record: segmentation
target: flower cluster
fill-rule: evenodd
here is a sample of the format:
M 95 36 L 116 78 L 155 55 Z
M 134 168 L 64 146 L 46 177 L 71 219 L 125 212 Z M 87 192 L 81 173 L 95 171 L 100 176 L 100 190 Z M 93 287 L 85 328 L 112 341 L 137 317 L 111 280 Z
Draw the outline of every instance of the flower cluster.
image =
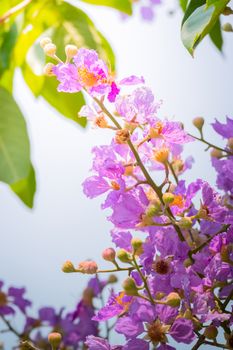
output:
M 102 294 L 105 287 L 117 281 L 112 275 L 107 281 L 100 281 L 96 276 L 90 279 L 87 286 L 83 292 L 82 297 L 76 306 L 74 310 L 68 312 L 62 307 L 58 312 L 52 307 L 41 307 L 38 311 L 36 316 L 31 316 L 33 312 L 28 308 L 32 307 L 32 303 L 28 300 L 24 298 L 25 288 L 19 288 L 11 287 L 6 291 L 2 282 L 0 280 L 0 321 L 1 331 L 6 332 L 11 332 L 17 337 L 17 349 L 35 349 L 39 348 L 44 350 L 51 349 L 50 344 L 54 350 L 59 346 L 64 350 L 68 349 L 73 350 L 83 349 L 84 343 L 88 335 L 99 336 L 99 330 L 98 323 L 92 319 L 102 298 Z M 20 318 L 22 321 L 21 329 L 13 325 L 19 323 Z M 57 347 L 53 347 L 53 343 L 57 343 Z M 51 332 L 48 338 L 47 334 Z M 19 318 L 19 312 L 21 315 Z
M 155 98 L 151 90 L 144 85 L 143 79 L 133 76 L 118 83 L 107 70 L 104 62 L 91 50 L 77 49 L 73 59 L 73 63 L 65 62 L 52 67 L 52 72 L 60 82 L 59 91 L 75 92 L 82 89 L 92 96 L 93 103 L 83 107 L 78 115 L 88 117 L 94 127 L 110 129 L 114 134 L 110 145 L 94 147 L 93 156 L 92 175 L 83 182 L 83 191 L 88 198 L 103 197 L 102 208 L 111 210 L 108 219 L 113 225 L 111 236 L 116 248 L 106 248 L 103 253 L 103 259 L 111 263 L 113 268 L 105 271 L 100 269 L 94 261 L 84 261 L 75 269 L 71 262 L 66 272 L 95 273 L 126 271 L 128 275 L 118 293 L 111 292 L 108 301 L 96 314 L 92 319 L 99 322 L 105 322 L 112 318 L 116 319 L 114 330 L 125 337 L 125 345 L 111 346 L 107 339 L 92 335 L 87 337 L 86 344 L 89 350 L 147 350 L 151 349 L 168 350 L 175 350 L 174 343 L 193 344 L 193 349 L 198 349 L 202 344 L 233 349 L 232 316 L 230 303 L 233 296 L 233 207 L 232 203 L 233 155 L 233 119 L 228 118 L 226 125 L 216 121 L 213 125 L 214 129 L 228 141 L 223 148 L 211 144 L 203 136 L 204 119 L 199 117 L 192 121 L 201 135 L 195 136 L 188 134 L 181 123 L 158 117 L 161 102 Z M 217 183 L 220 193 L 208 183 L 200 178 L 189 184 L 182 175 L 192 167 L 193 157 L 185 159 L 182 154 L 184 145 L 196 140 L 205 143 L 211 151 L 212 163 L 218 174 Z M 139 84 L 131 91 L 122 91 L 124 85 Z M 218 342 L 218 336 L 223 331 L 226 340 L 224 345 Z

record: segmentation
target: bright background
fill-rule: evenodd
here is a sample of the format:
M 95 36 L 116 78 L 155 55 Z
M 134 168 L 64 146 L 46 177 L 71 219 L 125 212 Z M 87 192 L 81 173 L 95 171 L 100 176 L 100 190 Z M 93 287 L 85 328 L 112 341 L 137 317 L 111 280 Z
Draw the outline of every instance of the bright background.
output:
M 23 206 L 4 184 L 0 185 L 1 237 L 0 276 L 8 285 L 27 286 L 28 295 L 36 307 L 47 305 L 73 307 L 80 296 L 87 280 L 85 276 L 61 273 L 60 268 L 65 260 L 70 259 L 76 263 L 87 258 L 94 258 L 105 267 L 100 258 L 102 250 L 110 245 L 109 231 L 112 226 L 105 220 L 106 214 L 100 210 L 100 200 L 87 200 L 83 194 L 81 184 L 88 175 L 91 164 L 91 149 L 94 145 L 108 143 L 112 133 L 89 129 L 83 130 L 72 122 L 61 117 L 42 100 L 36 101 L 18 74 L 15 83 L 16 98 L 26 117 L 32 146 L 32 157 L 37 173 L 38 188 L 35 203 L 35 207 L 32 211 Z M 119 78 L 133 74 L 145 76 L 147 85 L 152 88 L 157 98 L 164 101 L 160 115 L 182 121 L 190 132 L 195 132 L 191 120 L 197 116 L 203 116 L 209 124 L 216 118 L 222 120 L 233 110 L 232 87 L 233 76 L 232 63 L 233 42 L 231 33 L 224 34 L 224 55 L 219 54 L 208 39 L 198 47 L 194 60 L 187 52 L 180 41 L 179 25 L 181 18 L 181 13 L 178 9 L 172 17 L 168 15 L 168 11 L 161 5 L 154 23 L 144 23 L 137 17 L 122 22 L 118 14 L 111 9 L 82 6 L 109 40 L 116 54 Z M 204 145 L 193 144 L 187 147 L 187 154 L 192 154 L 196 159 L 193 172 L 186 175 L 189 182 L 200 176 L 214 183 L 215 178 L 211 171 L 209 156 L 203 153 Z M 209 139 L 215 141 L 211 128 L 206 126 Z

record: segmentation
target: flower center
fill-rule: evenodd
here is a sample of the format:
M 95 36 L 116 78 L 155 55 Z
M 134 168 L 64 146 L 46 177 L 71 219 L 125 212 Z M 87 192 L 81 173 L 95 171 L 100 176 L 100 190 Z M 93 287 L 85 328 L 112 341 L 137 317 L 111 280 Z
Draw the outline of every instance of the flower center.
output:
M 7 303 L 7 298 L 6 294 L 0 291 L 0 307 L 3 306 L 5 306 Z
M 147 332 L 148 336 L 153 343 L 164 342 L 166 342 L 165 327 L 161 324 L 159 320 L 157 320 L 148 326 L 148 328 Z
M 78 69 L 79 79 L 80 84 L 86 87 L 92 87 L 96 85 L 97 85 L 99 78 L 100 77 L 92 72 L 88 71 L 88 69 L 84 67 Z
M 165 260 L 161 260 L 163 259 L 156 261 L 155 261 L 152 266 L 153 270 L 159 274 L 165 275 L 166 274 L 169 272 L 169 263 Z

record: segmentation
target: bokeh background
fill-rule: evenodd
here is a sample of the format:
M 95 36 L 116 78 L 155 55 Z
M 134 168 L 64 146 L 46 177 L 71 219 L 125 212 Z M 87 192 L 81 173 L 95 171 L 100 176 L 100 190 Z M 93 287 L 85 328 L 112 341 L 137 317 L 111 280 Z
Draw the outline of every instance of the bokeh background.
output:
M 9 285 L 26 286 L 30 298 L 34 303 L 35 308 L 46 305 L 71 308 L 75 305 L 87 280 L 86 276 L 62 273 L 60 267 L 65 260 L 69 259 L 76 263 L 87 258 L 93 258 L 105 268 L 105 264 L 101 259 L 101 251 L 111 245 L 109 233 L 111 225 L 106 219 L 107 213 L 100 209 L 101 199 L 88 200 L 82 192 L 82 183 L 89 174 L 91 163 L 91 150 L 94 145 L 110 143 L 111 131 L 94 130 L 89 127 L 85 130 L 68 120 L 61 117 L 42 100 L 36 101 L 18 74 L 15 80 L 15 93 L 16 99 L 26 117 L 32 146 L 32 158 L 36 169 L 38 185 L 34 210 L 29 210 L 16 198 L 4 184 L 0 185 L 1 237 L 0 276 Z M 123 22 L 118 13 L 110 9 L 86 5 L 82 6 L 113 46 L 117 61 L 118 76 L 122 78 L 132 74 L 143 75 L 148 86 L 152 88 L 157 99 L 163 100 L 160 116 L 182 121 L 187 129 L 193 133 L 192 119 L 197 116 L 203 116 L 206 121 L 206 134 L 210 140 L 221 143 L 215 136 L 208 124 L 216 118 L 222 120 L 233 111 L 233 79 L 232 58 L 233 46 L 232 33 L 224 33 L 224 54 L 219 54 L 207 38 L 198 48 L 194 59 L 189 55 L 181 43 L 179 25 L 182 15 L 180 11 L 170 4 L 158 8 L 155 21 L 151 23 L 142 22 L 138 15 Z M 200 176 L 214 184 L 215 177 L 212 171 L 208 154 L 204 154 L 204 145 L 195 143 L 186 147 L 185 153 L 196 158 L 193 170 L 185 175 L 189 182 Z M 4 336 L 8 350 L 13 342 L 12 338 Z M 172 16 L 168 15 L 171 9 L 176 11 Z

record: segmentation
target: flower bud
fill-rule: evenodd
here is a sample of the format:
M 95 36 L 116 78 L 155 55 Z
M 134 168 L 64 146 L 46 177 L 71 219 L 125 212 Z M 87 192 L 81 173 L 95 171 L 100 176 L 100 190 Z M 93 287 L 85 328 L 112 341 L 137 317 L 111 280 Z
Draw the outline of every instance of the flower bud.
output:
M 205 121 L 204 118 L 200 117 L 197 117 L 193 119 L 193 124 L 197 129 L 201 130 L 203 127 Z
M 82 299 L 85 305 L 90 306 L 92 305 L 93 298 L 94 296 L 94 292 L 92 288 L 87 288 L 89 287 L 85 288 L 83 292 Z
M 62 271 L 66 273 L 70 273 L 75 272 L 75 269 L 73 263 L 71 261 L 67 260 L 63 265 L 62 267 Z
M 233 152 L 233 137 L 231 138 L 229 138 L 227 144 L 227 145 Z
M 126 294 L 126 295 L 133 296 L 137 296 L 138 294 L 138 290 L 135 282 L 133 278 L 129 277 L 123 282 L 122 286 Z
M 221 256 L 222 261 L 228 263 L 230 262 L 230 247 L 225 245 L 223 246 L 222 246 L 220 254 Z
M 48 340 L 50 344 L 54 350 L 58 348 L 62 340 L 62 338 L 61 334 L 56 332 L 53 332 L 48 335 Z
M 205 330 L 204 332 L 204 336 L 207 338 L 212 340 L 216 338 L 218 334 L 218 332 L 217 328 L 213 325 L 209 325 Z
M 40 41 L 40 45 L 42 49 L 43 48 L 48 44 L 51 44 L 52 42 L 51 38 L 47 37 L 44 37 L 46 38 L 42 38 Z
M 164 304 L 165 304 L 172 307 L 179 307 L 180 305 L 181 299 L 178 293 L 172 292 L 166 297 Z
M 159 200 L 153 200 L 149 205 L 146 210 L 146 213 L 145 211 L 146 216 L 151 217 L 155 216 L 155 215 L 159 214 L 159 213 L 161 210 L 161 204 Z
M 87 260 L 87 261 L 80 262 L 78 266 L 79 273 L 80 272 L 86 274 L 95 274 L 97 272 L 98 268 L 98 267 L 95 261 L 91 261 Z
M 222 153 L 221 150 L 219 150 L 215 148 L 214 147 L 211 151 L 210 155 L 212 156 L 210 157 L 217 158 L 218 159 L 222 157 Z
M 155 152 L 154 156 L 155 160 L 159 162 L 164 164 L 165 163 L 168 161 L 169 153 L 169 149 L 165 147 Z
M 191 320 L 193 317 L 192 313 L 190 309 L 188 309 L 184 312 L 183 316 L 184 318 L 189 319 Z
M 231 24 L 232 23 L 225 23 L 224 25 L 223 23 L 222 29 L 223 31 L 228 32 L 233 32 L 233 28 Z
M 141 239 L 137 238 L 133 238 L 131 241 L 131 244 L 133 248 L 135 254 L 138 255 L 142 254 L 143 250 L 142 245 L 143 245 L 143 241 Z
M 49 43 L 45 45 L 43 49 L 44 49 L 44 53 L 48 56 L 50 57 L 54 57 L 54 56 L 56 53 L 56 49 L 57 49 L 55 44 L 51 43 Z
M 126 250 L 122 249 L 120 249 L 119 251 L 118 249 L 117 256 L 118 258 L 121 262 L 126 263 L 131 262 L 131 256 Z
M 228 6 L 226 6 L 222 13 L 223 15 L 227 16 L 233 14 L 233 10 Z
M 53 72 L 54 64 L 52 63 L 47 63 L 44 68 L 43 70 L 44 74 L 44 75 L 49 76 L 54 76 L 55 74 Z
M 116 253 L 114 249 L 112 248 L 108 248 L 106 249 L 102 252 L 102 256 L 104 260 L 112 262 L 115 262 Z
M 75 56 L 78 52 L 78 50 L 77 46 L 73 45 L 66 45 L 65 50 L 66 55 L 67 59 L 68 60 L 69 60 Z
M 127 143 L 127 142 L 130 138 L 130 134 L 128 130 L 126 129 L 121 129 L 116 132 L 115 138 L 115 142 L 118 144 L 122 144 Z
M 188 258 L 184 260 L 183 264 L 186 268 L 192 265 L 192 262 L 190 258 Z
M 117 282 L 118 280 L 116 276 L 112 274 L 110 275 L 109 275 L 108 279 L 108 283 L 111 284 L 113 284 Z
M 167 192 L 163 194 L 162 199 L 163 197 L 163 202 L 166 204 L 170 204 L 174 201 L 175 197 L 175 195 L 173 193 Z
M 192 218 L 190 217 L 182 217 L 178 223 L 179 227 L 183 229 L 188 229 L 192 228 Z
M 155 296 L 156 300 L 160 300 L 165 297 L 165 293 L 161 292 L 157 292 Z

